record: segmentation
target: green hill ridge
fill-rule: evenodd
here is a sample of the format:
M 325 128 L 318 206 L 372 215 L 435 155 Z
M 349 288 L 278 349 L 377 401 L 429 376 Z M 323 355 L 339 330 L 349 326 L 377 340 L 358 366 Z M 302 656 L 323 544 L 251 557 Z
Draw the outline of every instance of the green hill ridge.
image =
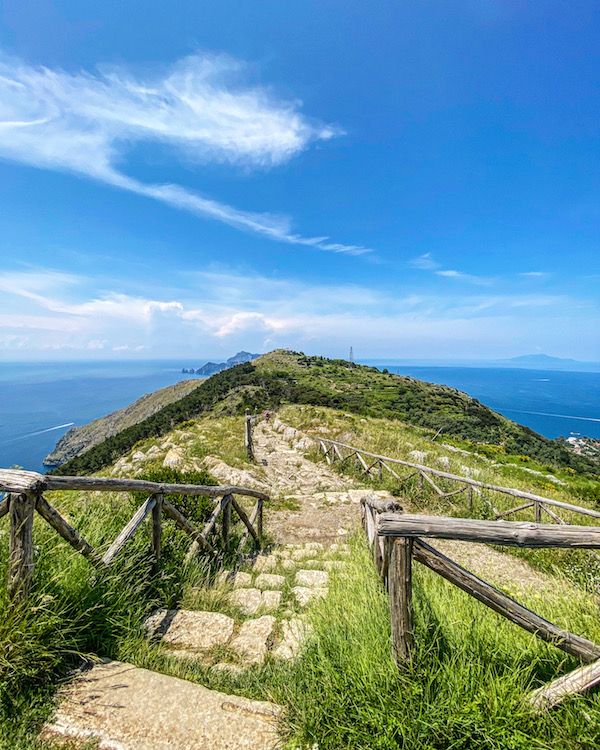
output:
M 490 455 L 507 454 L 529 457 L 553 466 L 568 467 L 579 473 L 597 473 L 597 467 L 587 458 L 575 455 L 562 445 L 504 417 L 464 393 L 449 387 L 425 382 L 337 359 L 329 359 L 286 350 L 276 350 L 251 362 L 239 365 L 210 377 L 182 398 L 165 406 L 141 421 L 109 437 L 51 472 L 65 475 L 95 472 L 114 462 L 139 440 L 164 435 L 176 425 L 211 411 L 237 415 L 247 408 L 255 411 L 274 410 L 286 403 L 330 407 L 363 416 L 393 419 L 444 433 L 444 439 L 452 438 L 465 443 L 470 449 Z

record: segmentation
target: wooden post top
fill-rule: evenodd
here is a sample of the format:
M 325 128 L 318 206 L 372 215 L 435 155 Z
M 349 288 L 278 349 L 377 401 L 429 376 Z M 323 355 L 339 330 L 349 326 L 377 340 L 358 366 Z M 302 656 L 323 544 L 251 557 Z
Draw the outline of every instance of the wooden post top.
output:
M 45 480 L 44 476 L 36 472 L 10 469 L 0 469 L 0 491 L 18 494 L 36 494 L 42 491 L 45 487 Z

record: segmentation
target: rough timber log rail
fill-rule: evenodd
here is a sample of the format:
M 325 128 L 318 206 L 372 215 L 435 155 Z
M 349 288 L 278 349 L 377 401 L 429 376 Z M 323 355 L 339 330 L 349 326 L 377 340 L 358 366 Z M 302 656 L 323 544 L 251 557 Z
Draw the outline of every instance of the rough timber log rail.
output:
M 245 487 L 162 484 L 143 480 L 101 477 L 51 476 L 28 471 L 1 469 L 0 474 L 0 492 L 9 493 L 0 503 L 0 518 L 8 514 L 10 519 L 8 590 L 12 599 L 23 600 L 27 598 L 32 584 L 34 568 L 33 521 L 35 511 L 65 540 L 97 567 L 108 567 L 140 527 L 148 515 L 152 514 L 151 544 L 155 567 L 159 565 L 163 515 L 168 517 L 193 540 L 186 557 L 187 562 L 201 549 L 213 559 L 219 554 L 208 538 L 215 530 L 220 516 L 223 540 L 228 544 L 233 508 L 246 528 L 240 543 L 240 548 L 251 535 L 258 543 L 262 536 L 263 503 L 269 500 L 268 495 Z M 44 497 L 44 492 L 54 490 L 77 490 L 149 493 L 147 498 L 103 555 L 93 548 Z M 202 530 L 197 529 L 168 499 L 168 495 L 207 496 L 213 498 L 215 508 Z M 257 501 L 249 517 L 235 496 L 249 496 Z
M 494 485 L 419 464 L 376 454 L 334 440 L 318 437 L 317 444 L 328 464 L 352 462 L 362 476 L 383 479 L 385 469 L 400 485 L 416 477 L 421 489 L 424 481 L 444 500 L 467 492 L 469 512 L 473 512 L 474 492 L 494 515 L 495 521 L 487 520 L 404 514 L 398 502 L 383 502 L 374 497 L 365 497 L 361 504 L 363 524 L 378 573 L 385 582 L 389 593 L 393 653 L 399 667 L 412 659 L 416 648 L 413 631 L 412 588 L 412 565 L 413 559 L 434 571 L 505 618 L 588 664 L 533 692 L 528 698 L 536 711 L 554 706 L 570 695 L 582 692 L 600 683 L 600 646 L 549 622 L 465 569 L 425 542 L 424 537 L 534 548 L 600 549 L 600 526 L 574 526 L 551 508 L 600 520 L 599 511 L 508 487 Z M 500 511 L 485 496 L 484 491 L 521 500 L 519 505 Z M 533 508 L 534 523 L 506 521 L 505 517 Z M 461 485 L 458 489 L 442 490 L 440 479 Z M 543 512 L 557 525 L 540 524 Z M 410 470 L 403 477 L 398 473 L 402 467 Z
M 373 497 L 365 497 L 361 504 L 363 524 L 378 573 L 387 584 L 390 601 L 392 650 L 399 667 L 413 659 L 416 647 L 413 630 L 412 585 L 412 565 L 413 559 L 427 567 L 516 625 L 588 664 L 530 694 L 530 703 L 538 710 L 555 705 L 569 695 L 586 690 L 600 682 L 600 646 L 582 637 L 569 632 L 546 620 L 479 578 L 425 542 L 422 538 L 445 539 L 523 547 L 580 548 L 600 548 L 600 528 L 585 526 L 561 526 L 498 520 L 494 521 L 475 519 L 403 514 L 401 505 L 393 501 L 385 503 Z
M 340 466 L 353 459 L 356 467 L 360 469 L 363 476 L 373 476 L 376 471 L 378 479 L 382 479 L 384 469 L 402 484 L 416 477 L 421 488 L 425 480 L 441 498 L 446 499 L 467 492 L 469 510 L 473 510 L 473 492 L 477 493 L 483 502 L 493 513 L 497 520 L 529 508 L 533 508 L 535 523 L 542 521 L 542 510 L 553 521 L 561 525 L 569 525 L 569 521 L 563 520 L 551 507 L 582 515 L 600 519 L 600 511 L 560 501 L 513 488 L 494 485 L 419 464 L 379 455 L 331 439 L 317 438 L 318 444 L 328 464 L 332 464 L 337 461 Z M 526 501 L 516 507 L 500 512 L 488 499 L 482 491 L 494 492 L 501 495 L 514 497 Z M 432 477 L 448 480 L 463 485 L 458 489 L 445 491 L 436 484 Z M 406 476 L 400 476 L 393 466 L 405 467 L 411 470 Z

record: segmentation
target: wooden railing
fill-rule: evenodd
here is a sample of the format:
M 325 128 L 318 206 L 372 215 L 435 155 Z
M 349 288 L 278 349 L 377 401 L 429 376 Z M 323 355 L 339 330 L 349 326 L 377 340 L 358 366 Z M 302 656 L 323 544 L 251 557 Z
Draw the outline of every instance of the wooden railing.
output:
M 156 568 L 160 560 L 163 514 L 171 519 L 193 540 L 186 557 L 186 563 L 201 549 L 214 559 L 219 554 L 208 538 L 216 531 L 217 521 L 222 516 L 222 535 L 226 545 L 229 539 L 233 508 L 246 528 L 240 542 L 240 548 L 250 535 L 259 543 L 262 536 L 263 503 L 269 499 L 267 495 L 258 491 L 242 487 L 163 484 L 143 480 L 99 477 L 76 477 L 43 475 L 30 471 L 0 470 L 0 492 L 9 493 L 0 503 L 0 518 L 8 514 L 10 519 L 8 588 L 11 598 L 22 600 L 28 596 L 33 579 L 34 565 L 33 522 L 35 511 L 71 545 L 97 567 L 108 567 L 140 527 L 148 515 L 152 514 L 151 546 Z M 148 497 L 107 550 L 102 555 L 87 542 L 44 497 L 44 491 L 75 490 L 137 492 L 149 493 Z M 215 499 L 215 508 L 202 529 L 197 529 L 168 499 L 169 495 L 207 496 Z M 250 518 L 236 499 L 236 494 L 257 499 Z
M 497 520 L 533 507 L 534 522 L 539 523 L 542 519 L 542 510 L 554 522 L 561 525 L 570 525 L 568 521 L 559 516 L 551 507 L 583 515 L 600 519 L 600 511 L 564 502 L 513 488 L 494 485 L 419 464 L 379 455 L 336 441 L 324 438 L 317 438 L 318 445 L 328 464 L 338 462 L 340 466 L 352 459 L 363 476 L 373 476 L 375 471 L 377 478 L 383 479 L 384 469 L 402 484 L 416 477 L 422 489 L 424 480 L 443 500 L 467 492 L 469 510 L 473 510 L 473 493 L 476 492 L 483 502 L 492 512 Z M 527 501 L 513 508 L 501 512 L 484 496 L 483 491 L 493 492 Z M 463 485 L 459 489 L 448 491 L 442 490 L 431 477 L 447 480 Z M 405 476 L 401 476 L 391 465 L 405 467 L 411 470 Z
M 545 548 L 600 549 L 600 528 L 581 526 L 563 526 L 404 514 L 399 503 L 382 501 L 368 496 L 361 500 L 361 514 L 378 573 L 387 584 L 390 602 L 392 652 L 399 667 L 414 658 L 416 648 L 413 625 L 412 586 L 412 561 L 415 560 L 440 575 L 502 616 L 541 639 L 590 664 L 532 693 L 529 700 L 536 709 L 555 705 L 568 695 L 582 691 L 600 682 L 600 646 L 582 637 L 567 631 L 541 617 L 459 565 L 425 542 L 423 538 L 448 539 L 523 547 Z
M 251 415 L 249 409 L 246 409 L 245 414 L 245 423 L 244 440 L 246 453 L 249 460 L 254 462 L 253 438 L 252 434 L 254 425 L 260 420 L 261 416 L 260 414 Z

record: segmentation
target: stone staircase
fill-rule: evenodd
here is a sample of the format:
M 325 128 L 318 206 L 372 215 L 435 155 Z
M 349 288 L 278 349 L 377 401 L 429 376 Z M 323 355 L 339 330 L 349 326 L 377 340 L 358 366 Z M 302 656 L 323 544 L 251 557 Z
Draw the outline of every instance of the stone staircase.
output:
M 342 541 L 357 522 L 359 501 L 365 491 L 351 487 L 347 479 L 307 459 L 301 451 L 310 446 L 301 444 L 291 449 L 289 439 L 302 440 L 301 435 L 282 434 L 263 424 L 256 430 L 257 457 L 274 492 L 289 505 L 267 511 L 268 532 L 277 542 L 270 550 L 246 559 L 234 570 L 222 570 L 207 598 L 205 589 L 190 590 L 186 609 L 154 611 L 144 624 L 148 637 L 169 657 L 195 662 L 212 671 L 226 673 L 234 679 L 253 669 L 259 669 L 270 660 L 290 661 L 296 658 L 310 638 L 306 609 L 327 595 L 332 576 L 343 574 L 350 548 Z M 52 724 L 46 727 L 46 734 L 83 742 L 94 739 L 101 750 L 184 750 L 201 747 L 210 750 L 269 750 L 278 746 L 277 719 L 282 709 L 274 704 L 221 693 L 195 683 L 115 661 L 106 661 L 78 674 L 60 693 L 61 705 Z
M 216 584 L 223 589 L 223 598 L 229 609 L 234 609 L 235 617 L 216 611 L 190 610 L 161 610 L 152 614 L 145 624 L 149 637 L 161 643 L 172 657 L 198 660 L 211 669 L 238 674 L 249 667 L 262 664 L 267 658 L 292 659 L 298 654 L 310 633 L 303 616 L 303 610 L 312 602 L 327 595 L 331 570 L 342 570 L 345 565 L 344 558 L 349 552 L 346 544 L 335 544 L 325 548 L 323 544 L 311 542 L 304 545 L 290 545 L 278 547 L 253 559 L 247 570 L 222 571 Z
M 155 611 L 144 623 L 148 638 L 158 643 L 167 655 L 180 659 L 193 660 L 212 670 L 238 676 L 246 670 L 259 667 L 269 659 L 290 661 L 296 658 L 310 637 L 310 628 L 305 619 L 306 608 L 313 602 L 327 595 L 331 576 L 343 572 L 349 552 L 347 544 L 310 543 L 282 545 L 250 559 L 236 571 L 222 571 L 215 584 L 227 612 L 187 609 Z M 190 682 L 115 661 L 105 661 L 79 674 L 61 693 L 61 706 L 52 724 L 46 727 L 46 734 L 80 740 L 97 739 L 100 750 L 183 750 L 189 748 L 209 748 L 213 750 L 269 750 L 277 746 L 276 726 L 280 708 L 274 704 L 221 693 Z

